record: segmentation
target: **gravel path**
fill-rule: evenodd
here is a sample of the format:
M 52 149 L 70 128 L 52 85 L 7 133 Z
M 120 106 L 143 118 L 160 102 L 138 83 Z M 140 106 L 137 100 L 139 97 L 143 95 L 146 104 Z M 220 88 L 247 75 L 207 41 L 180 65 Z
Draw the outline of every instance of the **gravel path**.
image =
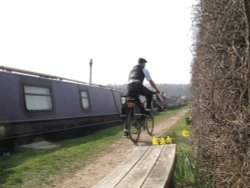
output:
M 143 145 L 147 145 L 151 144 L 152 137 L 145 132 L 143 132 L 140 137 L 140 141 L 138 142 L 137 146 L 132 143 L 129 139 L 125 138 L 119 140 L 113 143 L 111 148 L 108 152 L 103 154 L 99 156 L 88 165 L 79 170 L 74 174 L 72 176 L 66 175 L 61 180 L 57 182 L 55 188 L 88 188 L 92 186 L 97 182 L 108 174 L 118 165 L 123 161 L 124 161 L 134 148 Z M 159 138 L 165 129 L 166 130 L 175 124 L 187 111 L 186 109 L 180 112 L 174 116 L 166 120 L 166 121 L 155 126 L 154 134 Z

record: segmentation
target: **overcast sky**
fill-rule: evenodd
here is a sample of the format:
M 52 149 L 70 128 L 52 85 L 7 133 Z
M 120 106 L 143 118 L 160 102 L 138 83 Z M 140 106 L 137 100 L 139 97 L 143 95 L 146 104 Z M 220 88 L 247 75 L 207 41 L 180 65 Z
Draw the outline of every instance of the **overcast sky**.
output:
M 0 1 L 0 65 L 5 66 L 59 76 L 82 81 L 89 82 L 89 60 L 93 58 L 93 75 L 92 82 L 98 84 L 125 84 L 128 78 L 128 74 L 131 68 L 136 65 L 139 57 L 142 57 L 148 60 L 146 67 L 149 71 L 153 80 L 157 83 L 166 83 L 185 84 L 190 82 L 191 77 L 190 73 L 191 69 L 192 56 L 191 52 L 192 22 L 192 5 L 197 1 L 193 0 L 76 0 L 20 0 L 16 1 L 10 0 Z

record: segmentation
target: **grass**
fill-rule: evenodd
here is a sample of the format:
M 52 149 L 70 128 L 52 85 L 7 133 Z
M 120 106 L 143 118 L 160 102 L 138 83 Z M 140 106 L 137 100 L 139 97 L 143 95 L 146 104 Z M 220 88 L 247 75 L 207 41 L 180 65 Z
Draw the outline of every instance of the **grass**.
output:
M 61 147 L 54 149 L 39 150 L 31 149 L 26 149 L 18 152 L 9 158 L 0 158 L 0 187 L 38 187 L 37 185 L 49 184 L 53 183 L 54 179 L 63 172 L 64 173 L 70 173 L 83 166 L 90 160 L 102 152 L 108 149 L 109 143 L 119 138 L 121 134 L 121 126 L 118 126 L 100 131 L 96 134 L 90 136 L 79 138 L 72 139 L 57 143 Z
M 172 127 L 164 133 L 164 136 L 170 136 L 175 144 L 177 145 L 177 163 L 175 168 L 174 177 L 174 184 L 176 188 L 209 188 L 210 186 L 208 183 L 203 181 L 202 178 L 202 174 L 199 170 L 195 163 L 195 159 L 193 153 L 192 142 L 191 144 L 190 136 L 185 136 L 184 132 L 182 131 L 186 131 L 190 134 L 192 134 L 191 131 L 191 125 L 187 125 L 185 121 L 189 114 L 188 113 L 183 117 Z
M 53 149 L 22 149 L 10 157 L 0 157 L 0 187 L 5 188 L 26 187 L 24 188 L 43 187 L 52 187 L 54 182 L 64 174 L 73 173 L 96 158 L 99 155 L 103 152 L 107 152 L 110 148 L 110 143 L 121 138 L 123 127 L 124 126 L 120 125 L 96 132 L 95 134 L 78 138 L 70 139 L 56 143 L 60 147 Z M 183 109 L 183 107 L 179 107 L 161 113 L 156 117 L 155 122 L 159 123 L 172 116 L 173 116 Z
M 162 122 L 166 120 L 166 119 L 175 115 L 182 110 L 188 107 L 186 106 L 180 106 L 182 107 L 178 107 L 172 108 L 166 111 L 161 112 L 156 116 L 155 120 L 155 124 L 161 123 Z

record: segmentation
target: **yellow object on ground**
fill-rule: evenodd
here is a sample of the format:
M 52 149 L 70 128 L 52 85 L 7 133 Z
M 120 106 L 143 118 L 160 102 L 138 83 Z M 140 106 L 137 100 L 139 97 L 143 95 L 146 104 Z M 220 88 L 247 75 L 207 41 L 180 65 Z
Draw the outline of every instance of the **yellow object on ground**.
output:
M 167 144 L 166 143 L 166 142 L 165 138 L 160 138 L 160 142 L 159 140 L 160 144 L 161 145 Z
M 159 145 L 159 139 L 158 138 L 154 136 L 152 139 L 152 144 L 155 145 Z
M 169 136 L 167 136 L 166 139 L 166 143 L 168 144 L 172 144 L 172 138 Z
M 185 137 L 189 137 L 189 132 L 185 130 L 184 129 L 181 133 L 182 136 Z

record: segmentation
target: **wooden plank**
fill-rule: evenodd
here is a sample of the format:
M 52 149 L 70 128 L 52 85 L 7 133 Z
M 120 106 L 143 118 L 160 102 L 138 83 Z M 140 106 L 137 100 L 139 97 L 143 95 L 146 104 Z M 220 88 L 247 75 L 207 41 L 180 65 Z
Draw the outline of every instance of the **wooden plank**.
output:
M 91 188 L 112 188 L 116 186 L 131 170 L 134 167 L 147 151 L 150 147 L 148 146 L 144 146 L 142 147 L 136 147 L 132 152 L 127 159 L 118 166 L 108 175 L 102 179 L 96 184 Z
M 164 145 L 164 147 L 161 153 L 152 170 L 147 178 L 144 183 L 142 187 L 145 188 L 151 188 L 153 187 L 162 188 L 166 187 L 169 183 L 172 176 L 175 164 L 175 160 L 176 146 L 175 144 L 171 144 L 169 145 Z
M 141 187 L 141 186 L 147 177 L 154 165 L 160 154 L 163 147 L 163 145 L 158 145 L 160 146 L 151 146 L 143 156 L 141 159 L 134 167 L 119 183 L 116 187 L 117 188 L 134 188 Z
M 149 188 L 153 187 L 162 188 L 168 186 L 170 179 L 171 179 L 175 164 L 175 158 L 176 146 L 174 143 L 169 145 L 147 146 L 140 147 L 136 147 L 128 158 L 110 173 L 110 174 L 105 177 L 95 185 L 92 187 L 95 188 L 140 188 L 138 187 Z

